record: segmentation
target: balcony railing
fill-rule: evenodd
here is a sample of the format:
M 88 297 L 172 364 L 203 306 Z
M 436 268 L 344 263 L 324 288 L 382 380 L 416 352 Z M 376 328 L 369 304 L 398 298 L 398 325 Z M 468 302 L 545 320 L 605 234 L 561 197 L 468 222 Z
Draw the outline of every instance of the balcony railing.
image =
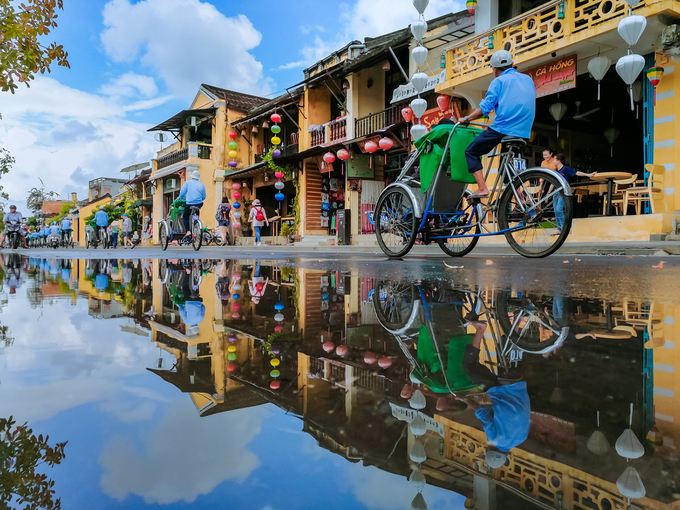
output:
M 211 159 L 212 146 L 208 145 L 198 145 L 198 158 L 201 159 Z
M 355 120 L 355 137 L 362 137 L 367 136 L 377 131 L 382 130 L 392 125 L 400 123 L 402 120 L 399 107 L 393 106 L 380 112 Z
M 458 43 L 447 50 L 447 88 L 490 74 L 492 69 L 488 66 L 488 58 L 496 49 L 505 49 L 513 53 L 515 63 L 521 63 L 541 55 L 548 54 L 586 39 L 584 32 L 593 28 L 593 37 L 616 29 L 620 18 L 626 15 L 630 7 L 625 0 L 572 0 L 566 3 L 566 8 L 563 18 L 558 14 L 562 0 L 554 0 L 498 26 L 493 29 L 473 36 Z M 634 9 L 635 13 L 650 15 L 653 10 L 653 4 L 660 0 L 642 0 Z
M 314 146 L 322 145 L 326 143 L 326 127 L 325 125 L 319 130 L 315 130 L 311 132 L 311 147 L 316 147 Z
M 327 124 L 329 132 L 329 142 L 337 142 L 345 140 L 347 137 L 347 117 L 343 117 L 332 121 Z
M 184 161 L 188 159 L 188 147 L 178 150 L 160 158 L 157 161 L 157 169 L 161 169 Z

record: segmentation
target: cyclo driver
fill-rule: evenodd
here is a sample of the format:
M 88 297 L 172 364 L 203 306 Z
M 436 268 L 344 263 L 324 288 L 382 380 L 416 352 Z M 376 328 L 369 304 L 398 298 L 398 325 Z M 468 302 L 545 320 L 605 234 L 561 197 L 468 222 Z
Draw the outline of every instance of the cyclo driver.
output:
M 71 220 L 67 218 L 63 218 L 61 223 L 62 239 L 63 242 L 66 242 L 69 238 L 72 232 L 71 224 Z
M 4 216 L 5 228 L 3 232 L 0 236 L 0 246 L 3 246 L 6 236 L 9 231 L 9 223 L 20 225 L 23 219 L 21 213 L 17 211 L 16 205 L 10 205 L 10 212 Z M 24 248 L 28 248 L 26 238 L 24 234 L 23 229 L 19 229 L 23 245 Z
M 104 207 L 100 206 L 98 211 L 95 215 L 94 220 L 96 227 L 96 238 L 99 239 L 100 237 L 99 233 L 103 230 L 105 235 L 107 235 L 107 229 L 109 221 L 108 214 L 104 211 Z

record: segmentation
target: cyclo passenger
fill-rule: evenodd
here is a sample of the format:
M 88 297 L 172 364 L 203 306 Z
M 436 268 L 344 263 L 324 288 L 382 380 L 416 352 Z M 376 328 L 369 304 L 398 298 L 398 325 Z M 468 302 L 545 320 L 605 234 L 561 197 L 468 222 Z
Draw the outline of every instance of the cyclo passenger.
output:
M 100 206 L 98 211 L 95 215 L 94 220 L 96 227 L 96 238 L 99 239 L 100 237 L 100 231 L 104 230 L 103 231 L 106 236 L 107 234 L 107 229 L 109 221 L 108 214 L 104 211 L 104 207 Z
M 468 147 L 465 153 L 469 172 L 473 175 L 478 186 L 478 190 L 467 197 L 469 198 L 484 198 L 489 196 L 490 192 L 485 181 L 481 157 L 487 154 L 497 146 L 503 138 L 508 136 L 529 139 L 534 121 L 536 89 L 532 78 L 519 72 L 514 68 L 511 54 L 505 50 L 498 50 L 491 57 L 490 62 L 495 78 L 491 83 L 484 98 L 472 113 L 460 119 L 461 124 L 465 125 L 495 110 L 496 116 L 492 125 L 481 133 Z

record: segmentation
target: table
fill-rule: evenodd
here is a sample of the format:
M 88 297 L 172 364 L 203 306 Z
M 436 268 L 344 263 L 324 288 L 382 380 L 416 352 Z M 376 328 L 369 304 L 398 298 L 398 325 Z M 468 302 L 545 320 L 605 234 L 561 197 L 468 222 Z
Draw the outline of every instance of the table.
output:
M 613 214 L 612 204 L 613 186 L 613 181 L 618 180 L 631 178 L 633 174 L 626 172 L 599 172 L 591 178 L 594 181 L 607 181 L 606 205 L 607 203 L 606 216 L 612 216 Z

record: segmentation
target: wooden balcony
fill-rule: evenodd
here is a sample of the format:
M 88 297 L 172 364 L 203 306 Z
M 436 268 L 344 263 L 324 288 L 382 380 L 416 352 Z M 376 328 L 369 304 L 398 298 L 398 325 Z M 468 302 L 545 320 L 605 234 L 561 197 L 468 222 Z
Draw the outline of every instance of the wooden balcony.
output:
M 334 143 L 340 142 L 346 140 L 347 136 L 347 117 L 343 117 L 332 121 L 327 124 L 328 128 L 329 136 L 329 142 Z
M 367 136 L 377 131 L 383 130 L 392 125 L 402 122 L 400 108 L 393 106 L 380 112 L 355 120 L 355 131 L 354 136 L 358 138 Z
M 559 14 L 560 0 L 554 0 L 483 33 L 476 34 L 457 43 L 448 49 L 446 54 L 447 66 L 446 82 L 437 87 L 436 91 L 443 91 L 484 76 L 490 75 L 492 71 L 488 63 L 489 56 L 498 49 L 505 49 L 513 53 L 515 64 L 520 64 L 603 34 L 616 30 L 620 19 L 628 14 L 629 6 L 625 0 L 570 0 L 566 2 L 566 7 L 563 18 Z M 680 2 L 665 0 L 643 0 L 633 9 L 634 13 L 649 17 L 668 10 L 670 4 L 674 4 L 674 10 L 678 10 Z
M 320 145 L 324 145 L 326 142 L 326 129 L 324 124 L 323 129 L 319 130 L 315 130 L 311 132 L 311 146 L 309 147 L 314 147 Z
M 212 145 L 202 144 L 198 144 L 193 142 L 189 142 L 187 147 L 174 151 L 157 159 L 157 168 L 158 170 L 186 161 L 191 157 L 195 157 L 199 159 L 207 160 L 211 159 L 212 149 Z

